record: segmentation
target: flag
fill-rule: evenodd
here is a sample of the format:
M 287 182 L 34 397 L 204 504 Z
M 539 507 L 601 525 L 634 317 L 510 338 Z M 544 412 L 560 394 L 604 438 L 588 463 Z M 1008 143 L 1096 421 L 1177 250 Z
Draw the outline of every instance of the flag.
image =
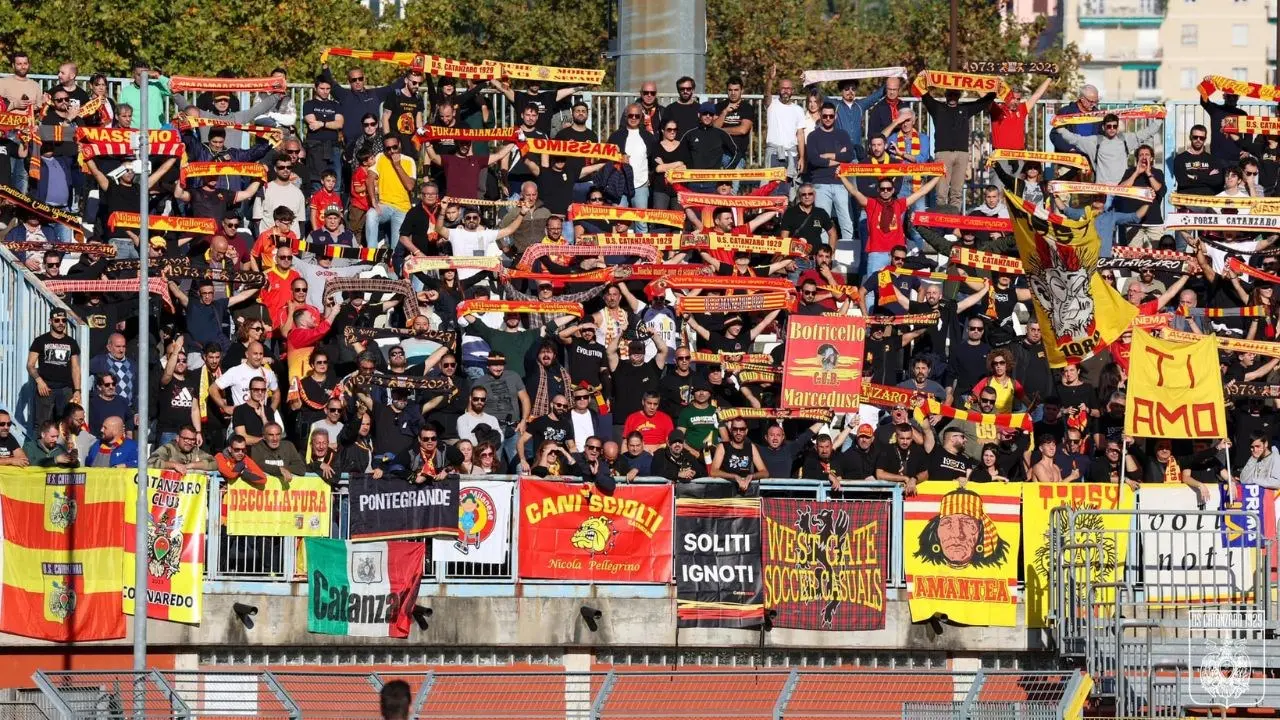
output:
M 205 554 L 205 530 L 207 526 L 207 497 L 208 477 L 202 473 L 181 474 L 175 471 L 151 470 L 149 474 L 149 511 L 146 552 L 148 569 L 147 614 L 150 618 L 197 625 L 201 621 Z M 122 565 L 123 609 L 125 614 L 134 614 L 135 587 L 136 505 L 128 501 L 124 511 L 124 529 Z M 130 494 L 136 489 L 131 476 L 129 486 Z
M 1198 439 L 1223 438 L 1227 433 L 1223 389 L 1216 340 L 1207 335 L 1191 344 L 1156 338 L 1142 328 L 1134 328 L 1129 363 L 1129 382 L 1125 398 L 1125 433 L 1135 437 Z
M 1095 215 L 1090 209 L 1082 220 L 1070 220 L 1055 213 L 1049 213 L 1007 191 L 1006 196 L 1018 249 L 1033 298 L 1037 317 L 1045 334 L 1046 355 L 1052 367 L 1077 364 L 1091 357 L 1122 334 L 1137 314 L 1137 309 L 1126 301 L 1097 271 L 1101 243 L 1093 222 Z
M 407 638 L 426 559 L 426 544 L 422 542 L 400 541 L 360 543 L 328 538 L 305 538 L 305 550 L 308 561 L 308 632 L 350 636 Z
M 124 517 L 126 501 L 136 471 L 103 469 L 72 472 L 49 472 L 11 467 L 0 469 L 0 512 L 3 516 L 3 589 L 0 601 L 0 632 L 56 642 L 78 642 L 125 637 L 121 575 L 125 525 Z

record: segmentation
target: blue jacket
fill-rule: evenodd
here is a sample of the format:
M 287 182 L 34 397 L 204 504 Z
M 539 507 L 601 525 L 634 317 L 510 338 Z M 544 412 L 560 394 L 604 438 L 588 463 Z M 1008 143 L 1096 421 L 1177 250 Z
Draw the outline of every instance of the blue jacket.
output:
M 836 127 L 844 131 L 856 145 L 855 156 L 859 161 L 863 156 L 862 147 L 865 139 L 863 130 L 865 113 L 885 96 L 885 90 L 883 84 L 878 89 L 866 97 L 856 100 L 851 104 L 846 104 L 842 96 L 831 96 L 827 100 L 835 105 L 837 112 Z
M 1054 128 L 1050 134 L 1050 140 L 1056 152 L 1076 152 L 1072 144 L 1062 136 L 1061 128 Z M 1101 122 L 1073 125 L 1067 128 L 1076 135 L 1083 137 L 1098 135 L 1101 131 Z M 1057 110 L 1057 115 L 1075 114 L 1082 112 L 1077 102 L 1073 102 Z
M 125 439 L 120 445 L 111 450 L 109 463 L 110 467 L 136 467 L 138 463 L 138 445 L 134 439 Z M 93 466 L 104 446 L 101 440 L 92 446 L 87 457 L 81 459 L 81 466 Z

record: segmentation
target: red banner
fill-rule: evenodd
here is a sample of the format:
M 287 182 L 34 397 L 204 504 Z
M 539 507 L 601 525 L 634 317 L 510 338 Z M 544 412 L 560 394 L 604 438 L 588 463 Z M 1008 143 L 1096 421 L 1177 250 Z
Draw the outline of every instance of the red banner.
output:
M 786 353 L 783 371 L 781 408 L 823 407 L 838 412 L 852 412 L 859 410 L 863 381 L 862 367 L 865 349 L 866 321 L 864 317 L 810 317 L 792 316 L 787 326 Z
M 884 588 L 888 569 L 890 506 L 887 501 L 837 502 L 766 498 L 762 502 L 762 550 L 766 607 L 775 611 L 774 627 L 839 631 L 884 629 L 886 606 Z
M 589 485 L 522 478 L 520 484 L 519 576 L 523 578 L 573 580 L 596 582 L 640 582 L 669 583 L 672 576 L 673 522 L 674 514 L 672 488 L 668 485 L 619 485 L 613 495 L 602 495 Z

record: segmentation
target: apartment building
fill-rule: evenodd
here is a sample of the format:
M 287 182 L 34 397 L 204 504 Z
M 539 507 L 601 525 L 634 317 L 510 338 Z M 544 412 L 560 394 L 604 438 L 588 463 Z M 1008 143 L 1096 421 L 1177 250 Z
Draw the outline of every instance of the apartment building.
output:
M 1061 0 L 1063 42 L 1075 42 L 1086 59 L 1081 68 L 1084 82 L 1098 87 L 1104 101 L 1141 102 L 1197 99 L 1196 86 L 1204 75 L 1215 74 L 1258 82 L 1270 82 L 1274 79 L 1276 27 L 1275 0 Z

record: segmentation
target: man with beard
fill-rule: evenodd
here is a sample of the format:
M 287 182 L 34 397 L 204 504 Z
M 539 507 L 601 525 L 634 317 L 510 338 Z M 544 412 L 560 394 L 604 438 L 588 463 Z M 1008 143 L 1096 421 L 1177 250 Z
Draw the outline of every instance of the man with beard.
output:
M 912 360 L 911 367 L 912 371 L 911 377 L 898 384 L 898 387 L 909 390 L 915 393 L 930 394 L 934 399 L 949 405 L 951 401 L 951 394 L 938 383 L 930 378 L 932 366 L 929 357 L 924 355 L 918 355 Z
M 965 454 L 966 432 L 956 425 L 949 425 L 942 432 L 942 442 L 937 444 L 934 429 L 935 420 L 921 424 L 924 434 L 923 449 L 927 456 L 916 477 L 918 483 L 927 480 L 967 480 L 977 464 L 973 459 Z
M 875 447 L 875 429 L 869 424 L 858 425 L 854 444 L 837 458 L 837 462 L 841 478 L 858 481 L 873 481 L 876 477 L 876 469 L 877 451 Z
M 719 441 L 717 409 L 711 402 L 712 389 L 708 381 L 700 377 L 693 377 L 691 388 L 692 395 L 690 403 L 681 410 L 678 415 L 677 425 L 685 434 L 689 451 L 700 456 L 706 449 L 711 448 Z M 688 352 L 687 348 L 677 352 Z
M 893 443 L 885 450 L 878 453 L 876 465 L 876 480 L 902 484 L 907 495 L 914 495 L 918 476 L 927 474 L 928 464 L 927 451 L 919 444 L 915 442 L 911 425 L 904 423 L 896 425 Z
M 30 463 L 22 447 L 13 436 L 11 432 L 13 424 L 11 414 L 6 411 L 0 410 L 0 466 L 27 467 Z
M 558 396 L 568 396 L 574 383 L 567 370 L 560 364 L 556 346 L 550 339 L 544 338 L 538 347 L 532 369 L 526 374 L 525 389 L 531 398 L 531 415 L 535 417 L 547 414 L 553 397 Z
M 658 350 L 652 362 L 645 362 L 646 343 L 642 341 L 632 341 L 627 344 L 628 358 L 626 362 L 622 361 L 619 354 L 619 343 L 621 339 L 620 333 L 605 349 L 613 381 L 613 400 L 611 407 L 615 428 L 615 436 L 623 437 L 621 421 L 640 410 L 644 393 L 657 389 L 662 370 L 665 366 L 668 348 L 660 335 L 649 335 Z
M 580 323 L 562 329 L 558 334 L 561 342 L 567 345 L 568 357 L 566 366 L 573 385 L 578 388 L 583 382 L 593 388 L 601 388 L 607 368 L 606 352 L 605 347 L 596 340 L 596 326 L 592 323 Z
M 677 100 L 664 108 L 662 114 L 663 123 L 674 121 L 678 128 L 677 136 L 682 137 L 697 125 L 700 107 L 699 102 L 693 97 L 696 84 L 692 77 L 684 76 L 677 80 L 676 85 L 678 96 Z
M 822 480 L 830 481 L 832 491 L 840 491 L 843 472 L 840 462 L 840 457 L 835 453 L 835 448 L 843 445 L 853 426 L 847 423 L 845 427 L 834 440 L 827 433 L 818 436 L 813 449 L 807 456 L 804 462 L 800 477 L 805 479 Z
M 781 218 L 782 237 L 793 237 L 805 240 L 812 247 L 828 246 L 828 269 L 830 247 L 834 246 L 838 239 L 836 225 L 826 210 L 816 205 L 816 190 L 811 183 L 803 183 L 798 190 L 795 202 L 788 206 Z M 832 280 L 827 280 L 832 284 L 837 284 Z
M 1225 171 L 1227 166 L 1221 158 L 1209 152 L 1205 147 L 1209 134 L 1206 126 L 1197 124 L 1189 130 L 1189 144 L 1186 149 L 1175 156 L 1172 164 L 1178 193 L 1209 196 L 1217 194 L 1224 186 Z
M 544 441 L 552 441 L 574 454 L 577 450 L 572 423 L 566 415 L 569 410 L 569 402 L 564 394 L 556 394 L 551 400 L 547 412 L 531 421 L 524 432 L 520 434 L 518 445 L 518 455 L 521 473 L 529 473 L 529 458 L 532 450 L 540 446 Z
M 666 445 L 654 453 L 650 472 L 655 476 L 662 477 L 674 483 L 686 483 L 700 477 L 705 466 L 698 458 L 687 450 L 684 432 L 675 429 L 668 436 Z
M 1019 341 L 1007 347 L 1013 353 L 1015 360 L 1013 378 L 1022 384 L 1027 397 L 1032 404 L 1046 399 L 1054 394 L 1053 377 L 1047 359 L 1039 321 L 1033 318 L 1027 325 L 1025 334 Z
M 717 446 L 710 468 L 711 477 L 725 478 L 735 482 L 740 492 L 747 493 L 752 481 L 768 477 L 768 471 L 758 449 L 747 437 L 747 425 L 745 420 L 738 419 L 729 422 L 729 437 L 727 441 Z

